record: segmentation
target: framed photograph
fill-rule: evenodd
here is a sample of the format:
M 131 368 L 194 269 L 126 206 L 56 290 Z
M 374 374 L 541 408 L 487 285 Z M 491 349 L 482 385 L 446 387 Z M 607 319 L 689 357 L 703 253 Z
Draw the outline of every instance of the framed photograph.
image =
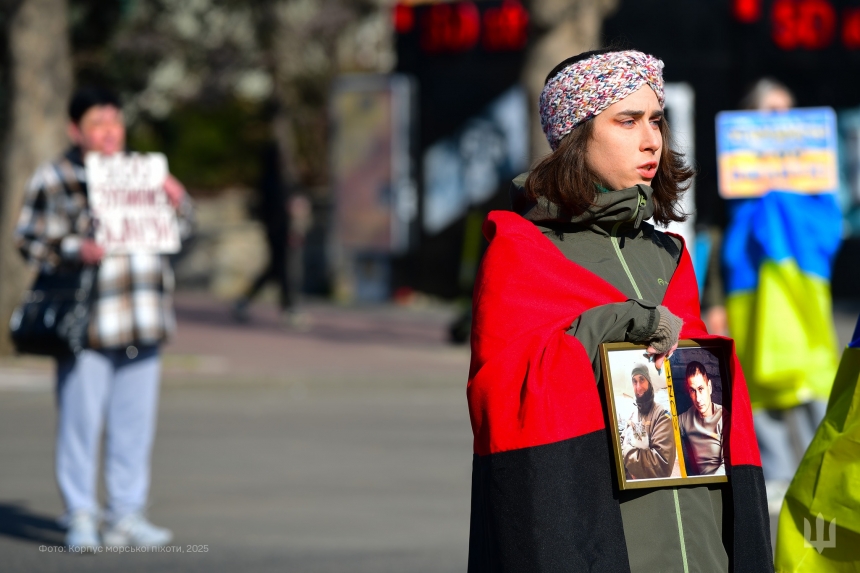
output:
M 646 346 L 627 343 L 607 343 L 600 346 L 603 376 L 610 419 L 616 424 L 612 434 L 619 485 L 622 490 L 721 482 L 727 481 L 723 451 L 723 405 L 728 403 L 727 391 L 731 388 L 724 349 L 717 345 L 701 345 L 691 340 L 682 340 L 671 358 L 665 361 L 662 370 L 658 371 L 649 359 Z

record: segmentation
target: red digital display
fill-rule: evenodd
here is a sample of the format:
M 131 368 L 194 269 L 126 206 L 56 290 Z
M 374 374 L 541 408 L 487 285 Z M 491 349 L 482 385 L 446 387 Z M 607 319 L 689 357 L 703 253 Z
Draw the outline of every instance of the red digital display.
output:
M 772 37 L 776 45 L 784 49 L 793 49 L 798 46 L 797 29 L 797 8 L 795 0 L 778 0 L 774 4 L 772 10 Z
M 783 50 L 803 49 L 808 50 L 818 50 L 830 47 L 840 40 L 843 47 L 851 50 L 860 49 L 860 8 L 846 8 L 840 16 L 830 0 L 774 0 L 770 8 L 771 37 L 774 43 Z M 732 0 L 731 8 L 734 19 L 745 24 L 754 24 L 761 20 L 763 0 Z
M 529 19 L 527 11 L 518 1 L 504 1 L 500 7 L 486 9 L 483 18 L 482 45 L 487 51 L 521 50 L 526 46 L 528 38 L 528 25 Z
M 473 48 L 478 42 L 480 31 L 480 15 L 477 7 L 471 2 L 436 4 L 429 7 L 423 14 L 420 22 L 421 46 L 427 52 L 435 53 L 444 52 L 454 53 L 467 51 Z
M 832 5 L 824 0 L 804 0 L 798 4 L 798 38 L 800 45 L 809 49 L 820 49 L 829 46 L 833 41 L 836 29 L 836 14 Z
M 774 4 L 772 9 L 773 39 L 778 46 L 784 49 L 804 48 L 809 49 L 822 49 L 832 44 L 836 28 L 836 14 L 832 5 L 825 0 L 777 0 Z
M 735 18 L 741 22 L 747 24 L 756 22 L 760 20 L 762 11 L 761 0 L 733 0 L 732 5 L 732 11 Z
M 842 39 L 843 45 L 849 49 L 856 49 L 860 48 L 860 8 L 851 8 L 846 10 L 843 16 Z
M 397 4 L 394 9 L 394 27 L 397 34 L 405 34 L 411 32 L 414 26 L 414 12 L 413 7 L 401 4 Z
M 479 4 L 472 1 L 448 2 L 417 6 L 406 4 L 396 4 L 393 14 L 394 27 L 397 34 L 405 35 L 417 32 L 420 48 L 427 53 L 461 53 L 474 49 L 480 44 L 481 48 L 488 52 L 517 51 L 524 49 L 528 41 L 529 14 L 519 0 L 504 0 L 500 2 Z

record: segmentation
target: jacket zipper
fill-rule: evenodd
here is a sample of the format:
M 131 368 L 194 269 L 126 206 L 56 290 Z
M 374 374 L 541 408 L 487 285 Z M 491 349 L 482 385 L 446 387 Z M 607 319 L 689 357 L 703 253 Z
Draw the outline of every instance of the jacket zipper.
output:
M 640 300 L 643 298 L 640 292 L 633 276 L 627 264 L 619 244 L 617 231 L 623 223 L 636 220 L 640 211 L 646 204 L 646 198 L 640 195 L 636 210 L 631 218 L 626 221 L 617 222 L 612 228 L 610 235 L 611 240 L 616 253 L 636 293 Z M 678 527 L 679 539 L 683 568 L 684 573 L 689 573 L 689 566 L 687 556 L 679 498 L 677 489 L 673 488 L 673 493 L 676 517 Z
M 614 247 L 616 253 L 630 281 L 637 296 L 640 300 L 643 298 L 632 274 L 629 268 L 619 245 L 617 233 L 618 229 L 623 222 L 617 222 L 613 227 L 610 234 L 610 238 Z M 638 213 L 638 206 L 637 211 Z
M 678 492 L 674 487 L 673 492 L 677 523 L 678 527 L 680 546 L 684 573 L 689 573 L 689 569 L 687 557 L 681 513 Z

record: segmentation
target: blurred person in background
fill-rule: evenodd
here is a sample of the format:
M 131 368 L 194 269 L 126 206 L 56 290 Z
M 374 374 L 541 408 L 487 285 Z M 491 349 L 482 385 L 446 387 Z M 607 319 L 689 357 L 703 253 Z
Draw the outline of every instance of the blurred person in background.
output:
M 709 252 L 708 264 L 705 283 L 702 295 L 702 317 L 709 331 L 714 334 L 728 335 L 728 328 L 725 301 L 725 287 L 723 281 L 723 271 L 721 267 L 723 233 L 721 227 L 713 226 L 702 230 L 708 234 L 712 247 Z M 741 107 L 748 110 L 781 111 L 790 109 L 794 104 L 793 96 L 784 85 L 771 78 L 763 78 L 757 82 L 741 102 Z
M 233 317 L 240 322 L 250 321 L 250 303 L 269 282 L 275 282 L 278 288 L 279 306 L 285 325 L 299 328 L 307 325 L 308 317 L 303 313 L 298 312 L 296 306 L 296 296 L 300 288 L 302 260 L 301 254 L 304 237 L 310 226 L 311 207 L 307 198 L 288 193 L 281 171 L 278 144 L 272 143 L 265 147 L 262 157 L 262 172 L 259 187 L 259 198 L 255 210 L 258 217 L 264 225 L 269 255 L 267 266 L 254 280 L 246 292 L 233 305 Z
M 834 194 L 807 195 L 774 189 L 760 198 L 729 200 L 729 221 L 722 244 L 728 326 L 747 378 L 771 513 L 779 512 L 785 492 L 823 416 L 837 366 L 837 351 L 829 282 L 833 261 L 841 241 L 842 218 Z M 755 83 L 741 103 L 745 109 L 776 113 L 785 112 L 794 106 L 794 97 L 786 86 L 771 78 L 764 78 Z
M 91 151 L 109 155 L 125 152 L 125 126 L 119 98 L 109 90 L 92 87 L 78 89 L 70 100 L 68 132 L 73 144 L 63 157 L 39 167 L 30 181 L 15 233 L 16 242 L 25 259 L 47 273 L 62 267 L 98 266 L 96 287 L 91 306 L 87 346 L 81 353 L 57 360 L 57 402 L 59 412 L 55 454 L 56 478 L 66 508 L 67 546 L 80 550 L 95 550 L 101 543 L 112 546 L 154 546 L 168 544 L 173 533 L 150 523 L 145 516 L 150 480 L 150 456 L 155 434 L 161 369 L 160 346 L 176 329 L 172 305 L 173 276 L 167 256 L 155 254 L 112 255 L 94 241 L 94 220 L 88 203 L 84 156 Z M 182 185 L 170 175 L 163 187 L 179 218 L 181 235 L 189 235 L 192 205 Z M 102 429 L 106 432 L 104 471 L 108 498 L 103 531 L 98 535 L 102 516 L 96 494 Z
M 657 225 L 685 219 L 678 204 L 694 173 L 672 148 L 664 114 L 663 62 L 638 51 L 597 50 L 566 59 L 548 74 L 540 99 L 540 120 L 553 152 L 513 181 L 513 211 L 492 211 L 483 228 L 489 244 L 476 280 L 468 399 L 474 436 L 474 450 L 469 571 L 680 571 L 713 572 L 773 570 L 769 528 L 760 464 L 742 374 L 734 379 L 730 454 L 725 458 L 733 476 L 730 482 L 705 486 L 619 490 L 606 422 L 607 416 L 599 359 L 600 343 L 626 341 L 644 344 L 658 371 L 677 345 L 680 336 L 710 339 L 701 321 L 695 275 L 681 238 L 658 231 L 645 220 L 653 217 Z

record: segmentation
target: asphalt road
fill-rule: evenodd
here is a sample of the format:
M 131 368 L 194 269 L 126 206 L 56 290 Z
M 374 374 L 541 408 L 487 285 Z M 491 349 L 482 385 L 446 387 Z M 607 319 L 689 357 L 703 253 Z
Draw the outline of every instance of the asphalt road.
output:
M 52 363 L 31 358 L 0 360 L 0 572 L 154 571 L 167 572 L 462 572 L 467 561 L 471 460 L 471 434 L 465 400 L 468 350 L 445 343 L 445 326 L 452 315 L 451 308 L 435 307 L 345 309 L 319 305 L 309 307 L 313 325 L 302 331 L 285 330 L 271 306 L 256 308 L 251 324 L 235 325 L 223 304 L 187 294 L 177 301 L 181 334 L 166 348 L 158 434 L 154 451 L 150 517 L 155 523 L 171 528 L 177 537 L 166 553 L 61 555 L 63 533 L 54 520 L 63 511 L 52 475 L 54 418 Z M 859 310 L 856 305 L 837 305 L 836 323 L 842 345 L 847 341 Z
M 58 553 L 63 536 L 54 519 L 63 511 L 51 472 L 55 417 L 49 364 L 33 360 L 6 361 L 0 368 L 7 387 L 0 392 L 0 572 L 151 571 L 451 572 L 464 570 L 467 557 L 471 455 L 471 434 L 465 400 L 468 351 L 444 344 L 444 326 L 451 313 L 444 309 L 311 309 L 316 322 L 307 332 L 283 332 L 275 315 L 261 309 L 252 325 L 234 326 L 216 303 L 180 300 L 181 337 L 167 351 L 157 439 L 154 452 L 150 516 L 154 523 L 171 528 L 177 536 L 168 553 L 74 555 Z

